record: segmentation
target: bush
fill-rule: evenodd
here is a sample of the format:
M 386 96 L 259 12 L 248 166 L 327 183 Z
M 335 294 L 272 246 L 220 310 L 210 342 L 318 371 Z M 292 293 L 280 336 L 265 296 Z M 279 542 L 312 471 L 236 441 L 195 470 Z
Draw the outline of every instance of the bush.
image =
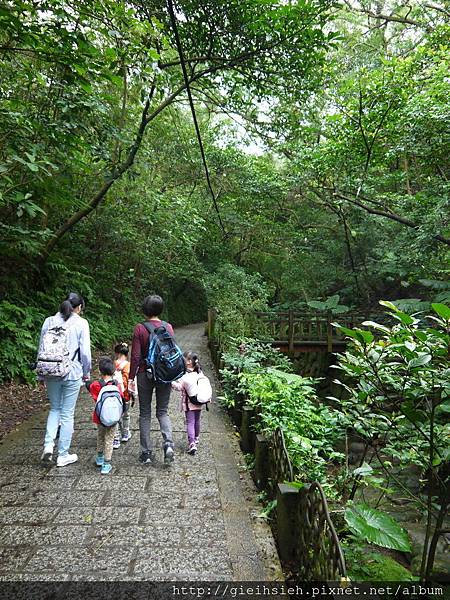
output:
M 34 373 L 30 368 L 30 364 L 36 360 L 37 344 L 36 332 L 40 330 L 43 321 L 46 315 L 35 307 L 28 307 L 20 306 L 3 300 L 0 304 L 0 331 L 2 351 L 2 357 L 0 361 L 0 382 L 18 378 L 28 383 L 32 383 L 36 379 Z
M 248 399 L 248 403 L 258 408 L 260 422 L 258 429 L 266 434 L 274 432 L 279 426 L 284 434 L 287 449 L 298 480 L 306 482 L 315 481 L 327 483 L 327 470 L 330 460 L 340 459 L 342 455 L 334 451 L 333 446 L 340 434 L 339 417 L 325 406 L 319 405 L 314 388 L 315 380 L 285 373 L 269 368 L 266 373 L 243 373 L 242 380 Z
M 221 343 L 223 349 L 228 349 L 234 343 L 237 332 L 243 337 L 257 333 L 257 323 L 253 312 L 267 310 L 267 305 L 271 292 L 268 286 L 259 274 L 250 274 L 240 267 L 229 264 L 222 264 L 216 272 L 205 277 L 204 282 L 209 307 L 217 309 L 217 318 L 215 332 L 215 336 Z
M 271 435 L 279 426 L 284 432 L 287 449 L 298 479 L 302 481 L 318 480 L 326 484 L 327 463 L 333 459 L 339 459 L 343 456 L 333 451 L 333 445 L 340 434 L 339 416 L 320 404 L 316 396 L 315 389 L 316 380 L 302 377 L 288 372 L 292 370 L 292 363 L 276 349 L 255 340 L 246 340 L 241 346 L 241 353 L 236 350 L 224 353 L 225 368 L 221 370 L 224 386 L 226 403 L 232 406 L 234 397 L 238 394 L 244 395 L 247 403 L 257 408 L 260 419 L 258 430 Z

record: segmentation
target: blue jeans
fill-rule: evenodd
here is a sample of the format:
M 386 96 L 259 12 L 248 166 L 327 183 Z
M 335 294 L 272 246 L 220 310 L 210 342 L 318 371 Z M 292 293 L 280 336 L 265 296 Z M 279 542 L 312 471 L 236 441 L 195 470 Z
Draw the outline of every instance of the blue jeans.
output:
M 65 380 L 57 378 L 47 378 L 46 383 L 47 391 L 50 402 L 50 411 L 48 416 L 44 444 L 45 451 L 53 451 L 53 448 L 59 425 L 61 426 L 60 431 L 58 447 L 58 452 L 59 456 L 63 456 L 67 454 L 70 447 L 72 436 L 74 429 L 74 415 L 75 407 L 79 392 L 82 382 L 82 378 L 75 380 Z

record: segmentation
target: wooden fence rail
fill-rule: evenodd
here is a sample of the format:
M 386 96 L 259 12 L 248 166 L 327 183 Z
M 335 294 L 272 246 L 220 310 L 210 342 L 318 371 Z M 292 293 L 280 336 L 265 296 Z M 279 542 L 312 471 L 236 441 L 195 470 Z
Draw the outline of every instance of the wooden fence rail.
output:
M 387 316 L 373 315 L 369 317 L 357 312 L 333 315 L 331 311 L 323 312 L 302 312 L 290 310 L 277 312 L 258 312 L 250 313 L 255 324 L 255 331 L 260 339 L 266 337 L 275 346 L 286 352 L 293 353 L 297 351 L 322 351 L 331 352 L 344 349 L 346 344 L 345 337 L 334 324 L 339 323 L 342 327 L 351 328 L 360 326 L 363 321 L 372 320 L 383 322 Z M 215 338 L 217 314 L 215 309 L 209 309 L 208 314 L 208 333 L 209 339 Z

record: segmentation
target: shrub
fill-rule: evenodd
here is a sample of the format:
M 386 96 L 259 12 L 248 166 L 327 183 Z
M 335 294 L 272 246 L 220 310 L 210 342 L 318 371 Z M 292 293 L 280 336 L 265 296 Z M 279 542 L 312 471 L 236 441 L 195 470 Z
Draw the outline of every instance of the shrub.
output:
M 237 332 L 244 337 L 257 333 L 258 326 L 253 311 L 264 311 L 267 307 L 267 303 L 271 293 L 268 286 L 259 274 L 250 274 L 240 267 L 229 264 L 222 264 L 215 273 L 207 276 L 204 281 L 209 307 L 217 309 L 217 317 L 215 335 L 221 343 L 223 349 L 228 349 L 234 342 Z

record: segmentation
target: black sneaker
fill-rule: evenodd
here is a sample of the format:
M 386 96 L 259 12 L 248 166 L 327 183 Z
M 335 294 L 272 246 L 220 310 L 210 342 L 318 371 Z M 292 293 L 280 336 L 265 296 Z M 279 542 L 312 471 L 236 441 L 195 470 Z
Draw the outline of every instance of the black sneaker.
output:
M 52 465 L 52 452 L 46 451 L 44 449 L 44 451 L 41 456 L 41 461 L 43 465 L 48 466 Z
M 150 464 L 153 462 L 153 458 L 151 453 L 147 452 L 141 452 L 140 456 L 139 457 L 139 462 L 143 464 Z
M 172 463 L 174 460 L 174 451 L 172 447 L 171 446 L 167 446 L 164 450 L 164 463 L 167 464 Z

